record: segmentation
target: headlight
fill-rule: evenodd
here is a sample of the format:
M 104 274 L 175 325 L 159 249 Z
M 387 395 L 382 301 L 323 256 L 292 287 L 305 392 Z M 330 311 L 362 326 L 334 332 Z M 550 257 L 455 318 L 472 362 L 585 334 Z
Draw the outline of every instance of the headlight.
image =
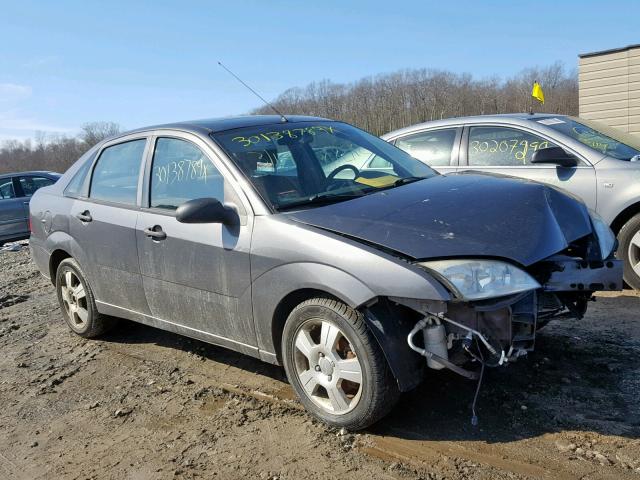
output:
M 609 227 L 604 221 L 601 216 L 594 211 L 590 210 L 591 221 L 599 243 L 602 261 L 603 260 L 607 259 L 610 255 L 615 247 L 616 240 L 615 236 Z
M 435 273 L 454 293 L 457 297 L 469 300 L 476 300 L 503 296 L 540 288 L 540 284 L 526 272 L 506 262 L 490 260 L 458 259 L 452 260 L 431 261 L 418 264 Z

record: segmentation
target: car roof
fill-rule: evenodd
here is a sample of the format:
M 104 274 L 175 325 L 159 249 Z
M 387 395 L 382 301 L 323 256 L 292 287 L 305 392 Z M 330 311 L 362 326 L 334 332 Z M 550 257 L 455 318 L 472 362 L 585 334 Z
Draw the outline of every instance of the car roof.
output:
M 34 171 L 27 171 L 8 173 L 4 173 L 0 174 L 0 178 L 6 178 L 15 176 L 30 175 L 40 175 L 57 177 L 61 177 L 63 175 L 56 172 L 50 171 L 36 170 Z
M 481 115 L 461 117 L 454 117 L 438 120 L 429 121 L 402 128 L 382 135 L 383 140 L 420 130 L 438 127 L 444 127 L 448 126 L 490 122 L 503 123 L 518 125 L 526 125 L 530 122 L 552 117 L 557 118 L 564 118 L 568 115 L 556 115 L 548 113 L 537 113 L 533 114 L 527 113 L 512 113 L 508 114 L 501 114 Z
M 274 124 L 294 123 L 314 121 L 332 121 L 329 119 L 313 116 L 291 115 L 285 115 L 286 122 L 283 122 L 283 117 L 278 115 L 246 115 L 242 116 L 238 116 L 185 121 L 163 124 L 140 128 L 119 134 L 111 138 L 115 138 L 134 133 L 159 129 L 175 129 L 207 134 L 248 127 L 262 126 Z

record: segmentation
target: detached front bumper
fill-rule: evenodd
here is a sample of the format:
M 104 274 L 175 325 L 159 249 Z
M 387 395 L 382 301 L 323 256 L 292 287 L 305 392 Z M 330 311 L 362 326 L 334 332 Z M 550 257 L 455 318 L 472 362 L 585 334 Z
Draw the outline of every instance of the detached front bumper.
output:
M 548 280 L 542 285 L 545 292 L 618 291 L 623 290 L 623 261 L 612 258 L 604 261 L 594 262 L 559 259 L 541 263 L 548 264 L 551 271 Z

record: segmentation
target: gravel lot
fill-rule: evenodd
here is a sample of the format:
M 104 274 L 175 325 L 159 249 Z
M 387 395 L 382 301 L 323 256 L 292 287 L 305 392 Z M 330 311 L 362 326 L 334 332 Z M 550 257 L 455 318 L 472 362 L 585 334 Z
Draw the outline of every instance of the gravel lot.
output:
M 26 250 L 0 253 L 0 479 L 90 479 L 248 478 L 271 479 L 337 478 L 350 480 L 390 478 L 455 479 L 640 479 L 640 357 L 639 296 L 632 291 L 598 297 L 584 320 L 552 323 L 537 336 L 537 351 L 507 369 L 489 370 L 479 399 L 479 427 L 471 427 L 469 406 L 476 385 L 449 373 L 433 373 L 419 389 L 406 395 L 392 414 L 373 428 L 359 434 L 335 431 L 311 420 L 297 403 L 281 369 L 220 348 L 124 321 L 115 332 L 99 340 L 86 341 L 72 334 L 63 323 L 52 286 L 37 273 Z

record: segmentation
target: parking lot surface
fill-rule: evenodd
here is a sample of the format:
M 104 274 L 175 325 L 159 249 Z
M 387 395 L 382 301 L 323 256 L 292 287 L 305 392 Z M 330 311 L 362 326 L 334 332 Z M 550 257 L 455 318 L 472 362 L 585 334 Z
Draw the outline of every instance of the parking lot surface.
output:
M 539 332 L 536 351 L 506 369 L 487 370 L 478 405 L 479 426 L 470 426 L 470 405 L 476 384 L 444 372 L 430 374 L 421 387 L 405 395 L 392 414 L 370 429 L 358 434 L 333 430 L 311 420 L 294 397 L 281 369 L 233 352 L 165 332 L 123 321 L 114 332 L 99 340 L 86 341 L 70 332 L 61 319 L 53 287 L 40 276 L 25 250 L 0 254 L 0 479 L 90 479 L 249 478 L 272 479 L 336 478 L 353 480 L 378 478 L 467 479 L 640 479 L 640 296 L 630 291 L 598 297 L 583 321 L 557 321 Z

